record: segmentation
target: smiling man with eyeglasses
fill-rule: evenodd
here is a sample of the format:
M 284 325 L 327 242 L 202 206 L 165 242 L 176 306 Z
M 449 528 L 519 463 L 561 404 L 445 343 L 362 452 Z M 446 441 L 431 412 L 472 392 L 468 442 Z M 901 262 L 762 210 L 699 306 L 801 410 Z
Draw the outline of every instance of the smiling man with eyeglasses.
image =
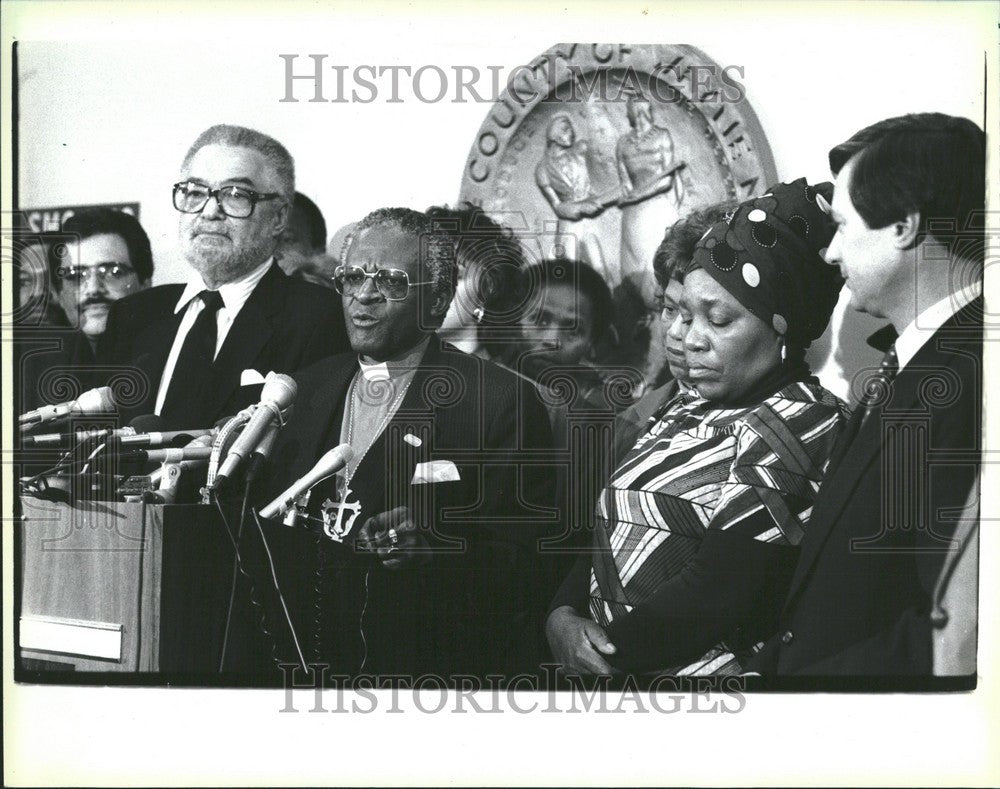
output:
M 551 452 L 552 440 L 548 416 L 532 383 L 480 357 L 463 353 L 436 336 L 455 292 L 457 269 L 455 235 L 439 230 L 430 215 L 398 207 L 373 212 L 355 225 L 333 279 L 342 300 L 351 351 L 322 360 L 295 375 L 298 391 L 295 409 L 277 440 L 265 478 L 273 496 L 306 473 L 330 448 L 347 442 L 354 452 L 344 471 L 314 485 L 299 523 L 316 537 L 284 540 L 289 528 L 275 525 L 274 563 L 304 654 L 329 665 L 332 673 L 480 675 L 528 670 L 537 664 L 542 604 L 539 541 L 554 525 L 551 467 L 532 462 L 532 450 Z M 276 655 L 295 659 L 294 645 L 279 644 Z M 272 672 L 271 649 L 265 644 L 258 650 Z M 271 628 L 280 639 L 288 628 Z
M 275 263 L 275 250 L 286 225 L 295 190 L 293 159 L 281 143 L 255 130 L 222 124 L 205 130 L 191 146 L 182 162 L 179 180 L 171 188 L 171 201 L 178 214 L 180 252 L 192 270 L 186 284 L 157 287 L 117 305 L 110 313 L 101 355 L 107 362 L 132 365 L 141 371 L 146 389 L 138 405 L 127 409 L 129 414 L 158 413 L 170 425 L 201 428 L 258 400 L 260 379 L 270 371 L 288 373 L 347 347 L 339 302 L 327 289 L 287 277 Z

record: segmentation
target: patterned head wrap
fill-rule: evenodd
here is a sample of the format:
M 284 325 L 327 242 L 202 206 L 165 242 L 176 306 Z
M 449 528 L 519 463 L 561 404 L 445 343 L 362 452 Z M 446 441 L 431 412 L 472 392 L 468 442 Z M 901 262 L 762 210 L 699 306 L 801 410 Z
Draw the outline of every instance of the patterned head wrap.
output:
M 833 187 L 829 181 L 812 187 L 802 178 L 788 184 L 777 184 L 765 195 L 743 202 L 729 218 L 713 225 L 696 245 L 692 268 L 702 268 L 746 308 L 783 336 L 791 344 L 804 349 L 825 331 L 844 281 L 837 268 L 826 263 L 822 257 L 834 234 L 835 225 L 828 213 Z

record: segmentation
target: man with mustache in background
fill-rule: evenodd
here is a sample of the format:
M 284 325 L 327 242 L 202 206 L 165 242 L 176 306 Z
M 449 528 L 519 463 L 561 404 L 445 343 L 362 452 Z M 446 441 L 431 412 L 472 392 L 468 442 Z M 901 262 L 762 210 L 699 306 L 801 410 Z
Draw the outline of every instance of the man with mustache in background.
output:
M 94 381 L 95 352 L 98 342 L 105 331 L 108 313 L 113 302 L 149 287 L 153 272 L 153 262 L 149 238 L 136 218 L 130 214 L 109 208 L 89 208 L 79 210 L 65 221 L 58 239 L 48 245 L 46 254 L 53 299 L 65 316 L 66 324 L 48 328 L 44 338 L 56 338 L 61 346 L 55 350 L 43 350 L 25 355 L 21 376 L 24 410 L 36 407 L 50 399 L 45 396 L 46 384 L 41 380 L 46 372 L 60 370 L 74 376 L 82 392 L 99 384 Z
M 157 413 L 167 425 L 180 428 L 206 426 L 257 401 L 263 377 L 270 371 L 288 373 L 347 347 L 339 301 L 330 290 L 286 276 L 275 262 L 274 252 L 286 227 L 295 192 L 293 159 L 278 141 L 253 129 L 219 124 L 202 133 L 184 156 L 179 181 L 172 187 L 173 205 L 179 213 L 179 248 L 192 270 L 187 284 L 156 287 L 114 305 L 109 314 L 107 332 L 101 347 L 101 358 L 109 363 L 133 365 L 144 376 L 145 390 L 135 405 L 118 411 L 123 414 Z

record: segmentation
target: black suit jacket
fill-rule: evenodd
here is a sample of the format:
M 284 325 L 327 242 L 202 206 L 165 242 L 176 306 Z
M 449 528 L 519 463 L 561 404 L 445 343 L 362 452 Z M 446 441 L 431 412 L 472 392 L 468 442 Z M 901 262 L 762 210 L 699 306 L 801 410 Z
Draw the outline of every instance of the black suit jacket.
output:
M 542 601 L 538 599 L 538 540 L 557 530 L 550 457 L 551 431 L 548 417 L 534 386 L 492 363 L 432 340 L 396 413 L 362 459 L 349 483 L 363 509 L 343 545 L 306 531 L 266 523 L 280 583 L 307 660 L 318 660 L 343 673 L 436 675 L 506 673 L 536 666 Z M 295 376 L 299 386 L 294 413 L 280 435 L 271 459 L 268 498 L 306 473 L 326 450 L 339 443 L 345 400 L 358 365 L 356 354 L 342 354 L 319 362 Z M 427 565 L 387 571 L 376 558 L 355 549 L 354 541 L 367 517 L 408 505 L 432 550 Z M 411 485 L 417 465 L 434 461 L 453 462 L 461 479 Z M 316 485 L 310 500 L 311 513 L 328 497 L 336 501 L 333 483 Z M 279 613 L 271 628 L 280 640 L 288 630 Z M 275 652 L 286 659 L 295 658 L 287 642 Z
M 265 375 L 270 371 L 290 373 L 324 357 L 348 348 L 340 298 L 330 290 L 285 275 L 274 263 L 254 290 L 234 321 L 216 358 L 210 380 L 187 382 L 192 404 L 185 423 L 174 428 L 204 427 L 257 401 L 261 386 L 240 387 L 241 372 L 252 368 Z M 136 389 L 114 391 L 124 423 L 136 415 L 153 412 L 163 370 L 184 312 L 174 311 L 185 286 L 178 284 L 154 287 L 118 301 L 112 306 L 99 350 L 99 358 L 110 365 L 127 365 Z
M 86 336 L 77 329 L 67 326 L 47 326 L 43 327 L 17 327 L 15 334 L 17 351 L 14 381 L 20 398 L 18 407 L 21 412 L 72 399 L 99 384 L 95 355 Z
M 917 353 L 894 380 L 887 400 L 866 419 L 852 441 L 836 449 L 816 501 L 782 616 L 780 629 L 748 668 L 766 674 L 822 676 L 932 675 L 931 602 L 935 583 L 948 551 L 956 549 L 951 540 L 973 482 L 978 473 L 983 386 L 982 355 L 982 299 L 978 299 L 950 319 Z M 859 408 L 851 419 L 860 420 L 864 410 Z

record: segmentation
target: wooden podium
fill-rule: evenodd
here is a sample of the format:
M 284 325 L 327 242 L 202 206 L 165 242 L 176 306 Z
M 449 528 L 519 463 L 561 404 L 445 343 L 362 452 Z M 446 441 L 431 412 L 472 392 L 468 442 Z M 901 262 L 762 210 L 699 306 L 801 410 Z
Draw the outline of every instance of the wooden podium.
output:
M 157 505 L 105 502 L 56 503 L 25 497 L 21 499 L 23 518 L 19 529 L 20 611 L 14 626 L 22 669 L 33 672 L 174 672 L 199 675 L 218 672 L 233 572 L 233 545 L 216 508 L 197 505 Z

